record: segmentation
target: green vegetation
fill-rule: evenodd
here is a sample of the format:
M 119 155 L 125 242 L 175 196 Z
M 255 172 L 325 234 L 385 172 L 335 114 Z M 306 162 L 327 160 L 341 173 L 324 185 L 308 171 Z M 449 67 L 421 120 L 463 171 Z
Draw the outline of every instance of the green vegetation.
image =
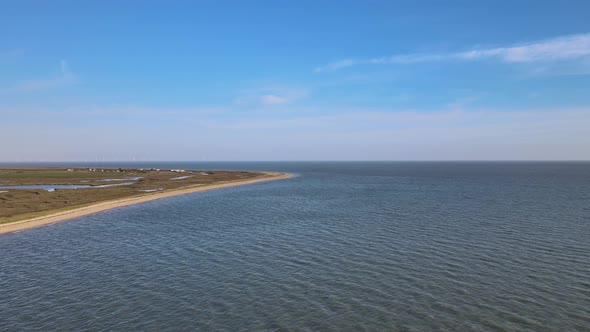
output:
M 0 224 L 22 220 L 106 201 L 135 196 L 149 195 L 149 191 L 162 192 L 174 189 L 215 184 L 226 182 L 263 177 L 265 173 L 232 171 L 185 171 L 157 170 L 111 169 L 88 169 L 26 168 L 16 169 L 0 168 L 0 186 L 51 184 L 81 184 L 95 186 L 128 182 L 134 183 L 127 185 L 99 188 L 65 189 L 57 189 L 53 192 L 49 192 L 43 189 L 0 189 Z M 124 180 L 133 177 L 143 177 L 138 180 Z M 103 181 L 106 179 L 118 179 L 122 181 Z M 179 179 L 172 180 L 179 177 L 187 177 Z
M 87 169 L 81 169 L 74 171 L 67 171 L 67 169 L 46 169 L 42 170 L 32 169 L 0 169 L 0 180 L 9 179 L 34 179 L 38 178 L 45 179 L 66 179 L 89 178 L 105 178 L 112 177 L 113 173 L 95 172 L 88 171 Z M 118 173 L 121 174 L 126 175 L 132 172 Z M 134 175 L 137 172 L 133 172 Z

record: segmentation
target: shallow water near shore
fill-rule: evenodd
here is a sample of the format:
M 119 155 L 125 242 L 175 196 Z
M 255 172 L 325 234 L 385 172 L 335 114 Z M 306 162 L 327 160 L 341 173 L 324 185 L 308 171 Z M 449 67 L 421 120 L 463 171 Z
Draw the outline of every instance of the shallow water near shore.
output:
M 102 164 L 93 166 L 257 170 L 297 173 L 296 178 L 184 195 L 121 208 L 44 227 L 0 236 L 0 330 L 139 330 L 176 331 L 180 330 L 275 331 L 289 330 L 408 331 L 589 331 L 590 319 L 590 163 L 396 163 L 392 162 L 348 163 L 156 163 Z

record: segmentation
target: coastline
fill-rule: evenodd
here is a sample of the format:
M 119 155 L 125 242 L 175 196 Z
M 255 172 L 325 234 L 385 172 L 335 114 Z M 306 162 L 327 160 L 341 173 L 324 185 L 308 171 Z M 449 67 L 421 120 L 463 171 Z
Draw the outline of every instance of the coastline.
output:
M 0 235 L 11 233 L 47 225 L 72 219 L 130 205 L 138 204 L 164 198 L 187 194 L 204 191 L 257 183 L 262 182 L 292 178 L 294 174 L 271 172 L 264 172 L 264 176 L 257 178 L 245 180 L 239 180 L 202 186 L 193 186 L 176 189 L 169 191 L 152 193 L 139 196 L 135 196 L 97 203 L 87 206 L 45 215 L 44 216 L 32 218 L 0 225 Z

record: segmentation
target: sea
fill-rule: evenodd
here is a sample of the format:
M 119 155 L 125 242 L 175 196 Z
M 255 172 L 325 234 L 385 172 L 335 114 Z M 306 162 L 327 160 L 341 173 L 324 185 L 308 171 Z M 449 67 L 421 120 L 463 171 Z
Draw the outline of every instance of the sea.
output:
M 43 227 L 0 236 L 0 331 L 590 331 L 590 162 L 147 162 L 143 163 L 63 163 L 63 166 L 176 168 L 193 169 L 264 170 L 294 173 L 295 178 L 183 195 L 116 209 Z

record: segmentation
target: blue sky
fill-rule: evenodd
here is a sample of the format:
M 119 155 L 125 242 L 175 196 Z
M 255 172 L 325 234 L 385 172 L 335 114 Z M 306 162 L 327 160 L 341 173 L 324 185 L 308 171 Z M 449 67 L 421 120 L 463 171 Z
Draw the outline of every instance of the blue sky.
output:
M 0 1 L 0 110 L 0 161 L 139 160 L 590 160 L 590 1 L 145 1 L 4 1 Z

